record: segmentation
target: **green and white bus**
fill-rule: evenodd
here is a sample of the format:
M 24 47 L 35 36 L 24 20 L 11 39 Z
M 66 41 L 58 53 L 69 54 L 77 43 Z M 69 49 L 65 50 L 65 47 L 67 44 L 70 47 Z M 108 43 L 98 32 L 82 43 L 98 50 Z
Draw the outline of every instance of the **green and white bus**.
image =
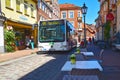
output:
M 39 51 L 68 51 L 77 45 L 77 44 L 74 40 L 73 42 L 74 38 L 73 40 L 74 30 L 74 28 L 72 24 L 68 21 L 65 19 L 62 19 L 58 20 L 53 20 L 39 21 L 38 32 L 38 47 Z

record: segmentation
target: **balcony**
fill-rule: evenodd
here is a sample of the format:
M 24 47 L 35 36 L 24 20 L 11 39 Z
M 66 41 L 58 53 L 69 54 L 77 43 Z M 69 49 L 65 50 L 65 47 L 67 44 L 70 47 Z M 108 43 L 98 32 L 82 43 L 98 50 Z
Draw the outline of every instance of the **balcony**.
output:
M 79 22 L 82 22 L 82 17 L 77 17 L 77 21 Z

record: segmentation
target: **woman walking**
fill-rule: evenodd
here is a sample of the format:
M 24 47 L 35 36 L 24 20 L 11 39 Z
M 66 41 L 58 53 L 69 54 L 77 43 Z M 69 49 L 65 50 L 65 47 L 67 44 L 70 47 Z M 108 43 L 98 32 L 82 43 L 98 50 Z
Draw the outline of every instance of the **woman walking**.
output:
M 33 50 L 34 48 L 34 39 L 32 35 L 31 37 L 31 41 L 30 39 L 31 47 Z

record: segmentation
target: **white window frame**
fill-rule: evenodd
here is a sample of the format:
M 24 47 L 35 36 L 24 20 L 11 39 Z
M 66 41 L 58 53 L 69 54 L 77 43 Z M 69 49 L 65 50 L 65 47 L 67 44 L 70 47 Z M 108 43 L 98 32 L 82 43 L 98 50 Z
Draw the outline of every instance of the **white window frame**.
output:
M 69 14 L 69 18 L 75 18 L 74 17 L 74 11 L 70 11 L 67 13 Z M 73 14 L 70 13 L 72 12 Z M 71 16 L 72 16 L 73 17 L 71 17 Z
M 66 11 L 62 11 L 61 14 L 61 18 L 66 19 L 67 17 L 67 12 Z M 62 17 L 64 16 L 63 13 L 65 13 L 66 17 Z
M 81 17 L 81 11 L 78 11 L 78 17 Z

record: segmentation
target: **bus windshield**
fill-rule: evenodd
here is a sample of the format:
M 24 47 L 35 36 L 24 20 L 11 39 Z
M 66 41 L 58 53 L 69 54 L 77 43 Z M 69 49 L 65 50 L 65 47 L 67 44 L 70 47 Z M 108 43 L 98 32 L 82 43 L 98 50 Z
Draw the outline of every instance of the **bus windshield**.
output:
M 63 42 L 65 39 L 65 26 L 62 22 L 62 24 L 54 23 L 56 22 L 53 23 L 52 21 L 52 24 L 45 23 L 44 21 L 40 23 L 41 25 L 39 27 L 39 41 L 42 42 Z

